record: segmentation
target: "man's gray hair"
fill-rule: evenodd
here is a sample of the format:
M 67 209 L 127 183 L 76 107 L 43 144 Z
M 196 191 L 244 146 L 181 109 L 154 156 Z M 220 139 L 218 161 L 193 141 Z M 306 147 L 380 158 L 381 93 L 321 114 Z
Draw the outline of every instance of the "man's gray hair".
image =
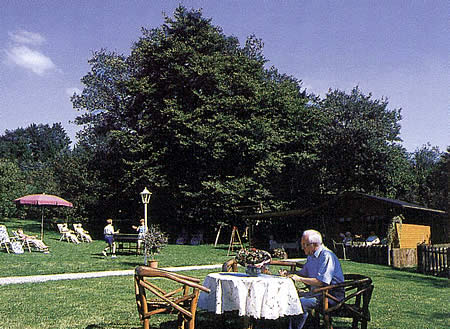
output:
M 322 245 L 322 237 L 321 233 L 315 230 L 309 229 L 311 230 L 308 230 L 304 231 L 302 236 L 310 243 L 320 245 Z

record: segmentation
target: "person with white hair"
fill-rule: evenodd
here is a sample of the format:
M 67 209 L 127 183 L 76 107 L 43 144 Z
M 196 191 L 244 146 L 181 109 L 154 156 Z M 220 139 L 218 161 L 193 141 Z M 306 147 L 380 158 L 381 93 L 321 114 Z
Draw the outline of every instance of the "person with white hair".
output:
M 321 300 L 321 294 L 314 294 L 314 289 L 326 285 L 344 283 L 344 277 L 340 263 L 336 255 L 322 244 L 322 235 L 317 230 L 305 230 L 301 238 L 301 246 L 307 257 L 307 261 L 301 270 L 294 273 L 290 273 L 286 271 L 280 271 L 280 274 L 291 278 L 295 281 L 303 283 L 309 287 L 309 292 L 299 297 L 304 313 L 299 315 L 289 317 L 289 329 L 302 329 L 308 317 L 309 312 L 318 306 Z M 336 289 L 331 292 L 334 296 L 340 300 L 344 298 L 345 293 L 342 288 Z M 336 302 L 330 300 L 331 307 Z

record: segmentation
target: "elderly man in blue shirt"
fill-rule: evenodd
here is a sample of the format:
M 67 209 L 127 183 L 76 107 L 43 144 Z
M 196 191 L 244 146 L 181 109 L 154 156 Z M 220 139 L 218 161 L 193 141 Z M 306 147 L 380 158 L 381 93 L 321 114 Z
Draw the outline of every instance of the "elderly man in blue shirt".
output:
M 289 329 L 302 329 L 308 317 L 308 313 L 316 307 L 321 301 L 321 294 L 314 294 L 314 289 L 323 286 L 345 282 L 340 262 L 335 254 L 323 245 L 320 232 L 313 230 L 308 230 L 303 233 L 301 240 L 301 246 L 307 256 L 307 261 L 301 270 L 292 274 L 285 272 L 279 274 L 291 277 L 294 281 L 302 282 L 309 287 L 309 293 L 302 295 L 300 300 L 304 313 L 298 316 L 291 316 L 289 323 Z M 344 291 L 341 287 L 341 289 L 332 290 L 331 294 L 340 300 L 344 298 Z M 330 300 L 330 306 L 335 303 Z

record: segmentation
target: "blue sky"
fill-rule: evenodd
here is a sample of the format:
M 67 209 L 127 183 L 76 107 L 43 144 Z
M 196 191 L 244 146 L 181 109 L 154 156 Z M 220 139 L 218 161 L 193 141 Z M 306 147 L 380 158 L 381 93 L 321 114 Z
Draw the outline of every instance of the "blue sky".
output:
M 404 147 L 412 151 L 428 142 L 444 151 L 449 144 L 449 96 L 450 76 L 449 71 L 450 35 L 448 19 L 450 11 L 450 1 L 406 1 L 388 0 L 368 1 L 274 0 L 270 1 L 242 0 L 193 1 L 109 0 L 72 1 L 60 0 L 3 0 L 0 22 L 0 134 L 33 123 L 48 123 L 61 122 L 73 140 L 78 127 L 70 122 L 77 114 L 69 99 L 72 92 L 83 89 L 80 80 L 90 69 L 87 63 L 93 51 L 103 48 L 128 55 L 133 42 L 141 36 L 141 27 L 152 28 L 163 24 L 163 11 L 170 16 L 179 2 L 189 8 L 203 8 L 203 15 L 212 19 L 213 24 L 221 27 L 226 35 L 234 35 L 243 43 L 251 33 L 264 40 L 264 53 L 270 64 L 283 72 L 302 80 L 307 90 L 323 95 L 330 88 L 349 91 L 357 84 L 365 94 L 371 92 L 375 98 L 388 97 L 390 109 L 402 108 L 401 135 Z

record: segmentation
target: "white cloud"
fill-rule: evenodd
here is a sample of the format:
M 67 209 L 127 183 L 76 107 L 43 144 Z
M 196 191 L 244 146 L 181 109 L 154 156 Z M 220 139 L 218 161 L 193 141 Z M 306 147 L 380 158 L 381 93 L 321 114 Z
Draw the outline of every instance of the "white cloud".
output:
M 55 65 L 50 58 L 38 51 L 30 49 L 26 46 L 15 46 L 6 50 L 7 57 L 14 63 L 19 66 L 30 70 L 35 73 L 39 75 L 43 75 L 48 70 L 56 69 Z
M 70 97 L 72 97 L 74 93 L 79 94 L 77 95 L 81 95 L 81 90 L 79 88 L 75 87 L 69 87 L 71 88 L 66 88 L 66 94 Z
M 45 38 L 41 35 L 38 33 L 31 32 L 23 30 L 20 30 L 16 32 L 8 32 L 9 36 L 12 41 L 18 44 L 40 45 L 45 42 Z

